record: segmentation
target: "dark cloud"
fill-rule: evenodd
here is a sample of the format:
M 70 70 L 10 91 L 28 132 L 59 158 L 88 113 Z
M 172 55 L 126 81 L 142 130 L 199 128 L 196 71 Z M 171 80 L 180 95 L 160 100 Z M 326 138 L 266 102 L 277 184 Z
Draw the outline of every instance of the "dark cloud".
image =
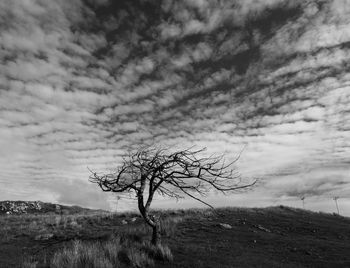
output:
M 86 166 L 101 171 L 114 167 L 126 148 L 146 143 L 185 147 L 190 145 L 207 146 L 211 152 L 224 152 L 231 158 L 246 145 L 239 167 L 246 175 L 265 178 L 272 186 L 264 194 L 274 196 L 296 196 L 300 193 L 319 196 L 349 188 L 346 176 L 339 180 L 313 174 L 306 187 L 302 188 L 305 178 L 293 180 L 293 188 L 284 179 L 299 176 L 298 166 L 317 169 L 323 163 L 335 163 L 327 168 L 341 173 L 335 164 L 349 163 L 348 153 L 349 143 L 349 44 L 350 40 L 349 21 L 350 10 L 346 1 L 286 1 L 282 0 L 256 1 L 250 0 L 224 1 L 202 0 L 180 1 L 72 1 L 63 0 L 52 2 L 35 0 L 20 2 L 7 0 L 0 3 L 0 58 L 3 63 L 0 68 L 0 144 L 3 152 L 0 162 L 7 184 L 3 191 L 24 198 L 30 196 L 69 203 L 93 205 L 84 201 L 91 189 L 84 185 L 80 194 L 71 199 L 68 188 L 84 181 L 88 174 Z M 56 190 L 37 183 L 48 180 L 63 182 Z M 97 203 L 105 207 L 102 197 L 96 195 Z

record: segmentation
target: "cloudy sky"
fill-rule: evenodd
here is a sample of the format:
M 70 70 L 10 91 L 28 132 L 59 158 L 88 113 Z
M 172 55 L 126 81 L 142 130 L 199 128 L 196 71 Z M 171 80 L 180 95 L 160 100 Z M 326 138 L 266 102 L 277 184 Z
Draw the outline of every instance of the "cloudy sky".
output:
M 144 144 L 157 144 L 181 149 L 190 146 L 207 147 L 209 152 L 223 153 L 231 160 L 244 148 L 237 167 L 245 178 L 260 178 L 260 184 L 254 191 L 223 198 L 215 194 L 208 200 L 218 206 L 264 206 L 281 204 L 301 207 L 300 197 L 305 195 L 305 208 L 333 212 L 335 207 L 332 197 L 338 196 L 341 213 L 350 214 L 350 0 L 299 0 L 294 1 L 280 0 L 165 0 L 161 1 L 57 0 L 1 0 L 0 5 L 0 170 L 0 200 L 38 200 L 102 208 L 115 208 L 114 196 L 103 193 L 88 181 L 89 172 L 87 167 L 97 171 L 109 171 L 117 167 L 126 149 Z M 178 203 L 159 199 L 155 205 L 160 207 L 196 205 L 187 200 Z M 120 205 L 123 209 L 132 209 L 132 203 L 125 198 Z

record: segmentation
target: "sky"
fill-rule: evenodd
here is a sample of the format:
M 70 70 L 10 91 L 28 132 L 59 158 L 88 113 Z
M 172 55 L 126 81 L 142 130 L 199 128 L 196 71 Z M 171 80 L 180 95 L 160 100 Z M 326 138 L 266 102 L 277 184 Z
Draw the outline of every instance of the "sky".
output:
M 335 212 L 336 208 L 332 198 L 337 196 L 341 214 L 350 216 L 350 1 L 282 0 L 152 0 L 119 1 L 105 0 L 22 0 L 18 1 L 2 0 L 0 4 L 0 170 L 0 200 L 37 200 L 95 208 L 124 210 L 135 209 L 133 201 L 124 197 L 117 201 L 116 195 L 103 193 L 97 186 L 88 182 L 89 169 L 107 173 L 116 169 L 127 151 L 145 144 L 154 144 L 175 149 L 207 147 L 207 153 L 225 154 L 226 159 L 233 159 L 242 151 L 241 157 L 235 166 L 246 180 L 259 179 L 259 185 L 252 190 L 223 197 L 215 193 L 206 199 L 215 206 L 258 206 L 284 205 L 302 207 L 301 197 L 305 196 L 305 208 L 317 211 Z M 199 206 L 192 200 L 183 200 L 178 202 L 157 198 L 154 207 L 171 208 Z

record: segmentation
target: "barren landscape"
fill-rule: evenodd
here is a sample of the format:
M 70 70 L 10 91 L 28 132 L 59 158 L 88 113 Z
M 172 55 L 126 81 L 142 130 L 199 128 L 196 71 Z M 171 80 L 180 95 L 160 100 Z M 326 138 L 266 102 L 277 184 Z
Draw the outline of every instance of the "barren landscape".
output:
M 149 268 L 314 267 L 350 267 L 350 0 L 0 0 L 0 268 L 113 268 L 118 267 Z
M 75 266 L 60 266 L 64 267 L 95 267 L 91 263 L 98 263 L 103 267 L 235 267 L 350 267 L 350 246 L 348 242 L 350 237 L 350 219 L 334 214 L 319 213 L 281 206 L 265 208 L 233 208 L 157 211 L 156 213 L 162 216 L 162 241 L 163 253 L 154 254 L 149 243 L 151 230 L 147 228 L 139 215 L 134 213 L 79 212 L 74 214 L 61 215 L 56 213 L 36 215 L 26 214 L 0 216 L 1 234 L 0 267 L 59 267 L 63 260 L 62 251 L 74 250 L 89 252 L 90 256 L 85 258 L 85 263 Z M 108 249 L 114 251 L 114 255 L 107 254 Z M 105 252 L 101 254 L 101 248 L 105 248 Z

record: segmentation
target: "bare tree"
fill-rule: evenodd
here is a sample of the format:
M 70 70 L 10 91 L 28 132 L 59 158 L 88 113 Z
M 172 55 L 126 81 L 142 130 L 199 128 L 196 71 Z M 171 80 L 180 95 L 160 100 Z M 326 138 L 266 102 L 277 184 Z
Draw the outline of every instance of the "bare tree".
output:
M 223 156 L 213 156 L 205 157 L 201 156 L 205 148 L 198 150 L 189 149 L 170 152 L 165 149 L 156 149 L 152 147 L 147 147 L 134 153 L 130 153 L 128 157 L 124 158 L 123 162 L 116 173 L 100 175 L 94 172 L 89 176 L 90 181 L 97 184 L 104 192 L 127 193 L 135 192 L 138 203 L 138 208 L 144 220 L 153 229 L 152 239 L 152 243 L 156 244 L 160 242 L 160 223 L 159 218 L 150 213 L 150 206 L 156 193 L 160 195 L 178 199 L 187 196 L 196 200 L 212 208 L 214 208 L 202 199 L 212 189 L 222 193 L 226 193 L 252 187 L 256 182 L 256 180 L 251 183 L 242 185 L 240 174 L 231 166 L 238 160 L 239 156 L 230 163 L 225 163 Z

